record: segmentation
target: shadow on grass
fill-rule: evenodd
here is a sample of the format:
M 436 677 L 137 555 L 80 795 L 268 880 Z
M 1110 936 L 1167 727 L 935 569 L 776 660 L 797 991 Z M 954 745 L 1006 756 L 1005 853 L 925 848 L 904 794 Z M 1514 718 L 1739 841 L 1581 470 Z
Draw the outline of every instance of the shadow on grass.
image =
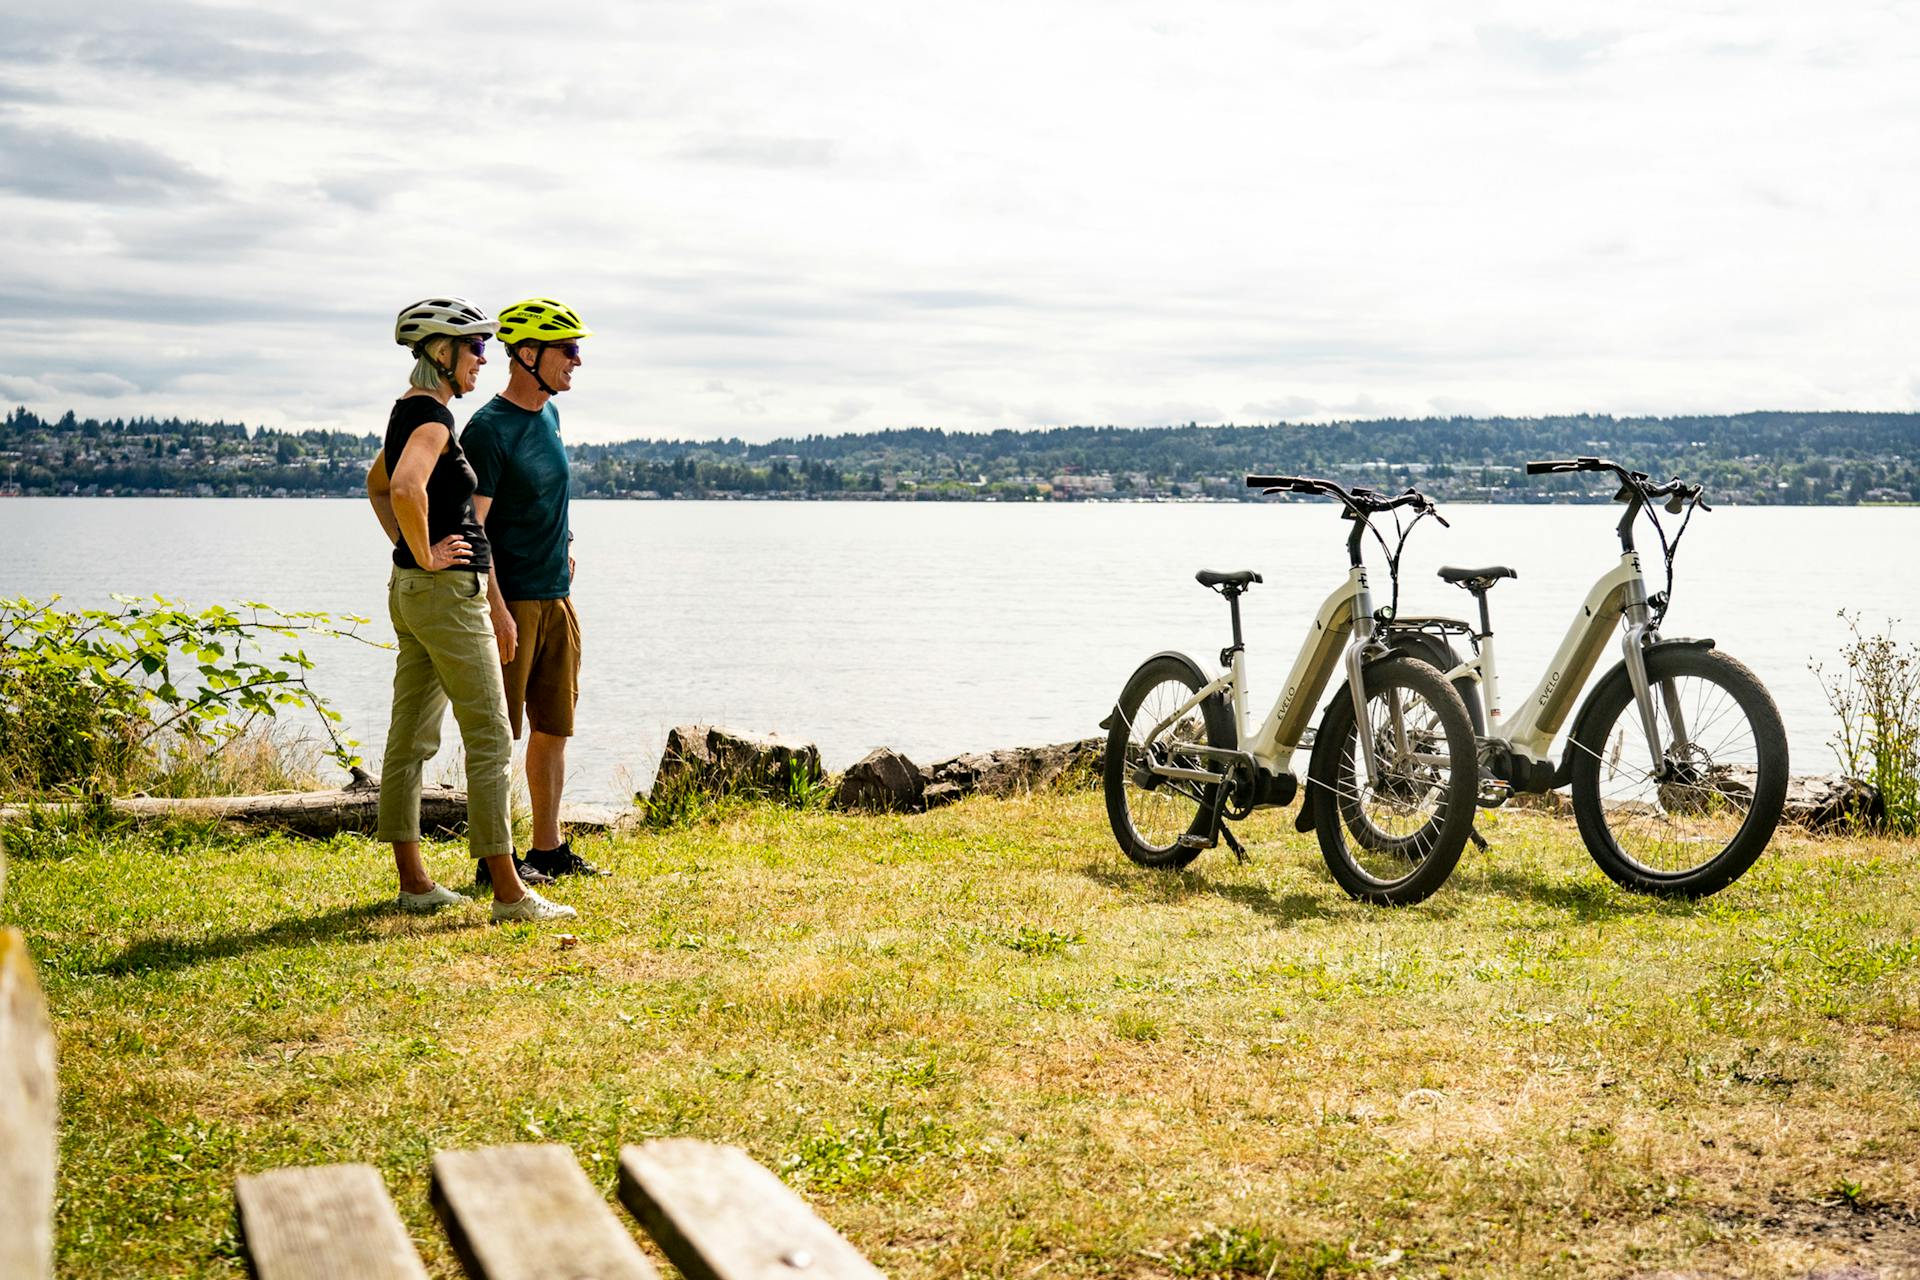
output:
M 1260 915 L 1286 923 L 1329 916 L 1328 904 L 1318 894 L 1292 893 L 1278 898 L 1263 886 L 1240 883 L 1222 883 L 1195 872 L 1126 867 L 1089 863 L 1080 868 L 1084 876 L 1109 888 L 1162 903 L 1174 903 L 1203 896 L 1219 897 Z
M 283 920 L 254 930 L 232 931 L 187 939 L 163 937 L 143 939 L 129 944 L 120 954 L 79 972 L 88 976 L 127 976 L 160 971 L 174 971 L 255 951 L 323 943 L 357 944 L 380 941 L 395 936 L 379 924 L 401 918 L 423 926 L 411 931 L 415 936 L 450 932 L 476 926 L 480 920 L 467 912 L 450 911 L 431 916 L 412 916 L 388 901 L 334 909 L 317 915 Z
M 1442 892 L 1454 891 L 1469 896 L 1499 896 L 1524 899 L 1566 914 L 1574 920 L 1585 923 L 1647 917 L 1687 918 L 1699 915 L 1704 909 L 1702 902 L 1629 892 L 1607 880 L 1548 878 L 1527 871 L 1493 864 L 1478 868 L 1473 875 L 1463 880 L 1458 874 Z

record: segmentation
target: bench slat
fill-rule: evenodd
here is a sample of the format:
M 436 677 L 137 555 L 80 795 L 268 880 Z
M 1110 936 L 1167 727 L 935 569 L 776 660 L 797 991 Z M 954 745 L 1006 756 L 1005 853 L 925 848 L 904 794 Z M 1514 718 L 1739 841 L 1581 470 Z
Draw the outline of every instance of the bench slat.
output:
M 54 1044 L 47 1008 L 23 937 L 15 928 L 0 929 L 0 1209 L 6 1225 L 0 1231 L 0 1276 L 35 1280 L 52 1275 L 52 1228 L 55 1161 L 56 1087 Z
M 882 1280 L 882 1274 L 779 1179 L 737 1147 L 713 1145 L 689 1139 L 664 1139 L 622 1149 L 620 1197 L 669 1258 L 691 1280 Z
M 433 1163 L 432 1201 L 449 1238 L 469 1275 L 479 1280 L 658 1280 L 658 1273 L 582 1171 L 569 1147 L 556 1144 L 524 1144 L 437 1154 Z
M 243 1249 L 258 1280 L 321 1280 L 349 1276 L 381 1280 L 427 1280 L 427 1275 L 377 1170 L 365 1163 L 305 1168 L 283 1168 L 237 1178 L 235 1188 L 236 1211 Z

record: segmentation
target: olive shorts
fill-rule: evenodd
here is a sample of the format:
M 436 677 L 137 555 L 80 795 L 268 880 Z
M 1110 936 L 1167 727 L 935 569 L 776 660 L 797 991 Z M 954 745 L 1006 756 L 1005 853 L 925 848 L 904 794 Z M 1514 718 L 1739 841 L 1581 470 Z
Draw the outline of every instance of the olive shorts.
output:
M 508 715 L 515 740 L 521 736 L 523 715 L 535 732 L 562 737 L 573 736 L 581 659 L 581 633 L 577 614 L 569 598 L 507 602 L 517 630 L 515 657 L 503 670 Z
M 468 802 L 468 837 L 473 857 L 482 858 L 513 853 L 509 814 L 511 747 L 500 664 L 489 613 L 486 576 L 459 569 L 432 571 L 394 568 L 389 587 L 389 609 L 398 644 L 391 715 L 379 793 L 378 839 L 408 843 L 420 839 L 419 806 L 423 766 L 439 749 L 444 713 L 450 704 L 464 744 Z

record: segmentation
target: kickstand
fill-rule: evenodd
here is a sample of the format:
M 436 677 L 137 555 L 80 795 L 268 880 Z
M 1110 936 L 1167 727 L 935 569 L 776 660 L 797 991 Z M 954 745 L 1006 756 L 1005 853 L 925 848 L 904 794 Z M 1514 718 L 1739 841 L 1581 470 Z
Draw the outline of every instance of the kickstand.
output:
M 1478 850 L 1484 852 L 1490 848 L 1489 843 L 1479 831 L 1476 824 L 1470 828 L 1469 838 Z
M 1250 860 L 1244 848 L 1224 822 L 1219 826 L 1220 834 L 1234 854 L 1238 862 L 1247 864 Z

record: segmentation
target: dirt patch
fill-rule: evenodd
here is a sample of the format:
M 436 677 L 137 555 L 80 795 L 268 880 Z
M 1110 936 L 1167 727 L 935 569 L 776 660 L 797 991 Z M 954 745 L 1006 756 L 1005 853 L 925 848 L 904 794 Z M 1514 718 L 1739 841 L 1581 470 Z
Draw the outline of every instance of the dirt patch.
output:
M 1818 1263 L 1805 1272 L 1806 1280 L 1920 1280 L 1920 1213 L 1896 1206 L 1795 1203 L 1776 1202 L 1769 1210 L 1756 1217 L 1728 1213 L 1715 1216 L 1725 1226 L 1754 1234 L 1786 1251 L 1796 1245 L 1814 1254 L 1840 1255 L 1842 1260 Z M 1693 1280 L 1693 1273 L 1678 1273 L 1672 1280 Z M 1700 1272 L 1700 1280 L 1714 1273 Z

